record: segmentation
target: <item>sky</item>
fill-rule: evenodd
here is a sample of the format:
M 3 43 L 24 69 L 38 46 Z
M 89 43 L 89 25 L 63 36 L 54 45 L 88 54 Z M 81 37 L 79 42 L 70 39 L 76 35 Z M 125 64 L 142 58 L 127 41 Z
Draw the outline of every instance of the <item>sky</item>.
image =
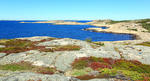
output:
M 139 19 L 150 18 L 150 0 L 0 0 L 0 20 L 88 20 L 107 19 L 120 20 Z

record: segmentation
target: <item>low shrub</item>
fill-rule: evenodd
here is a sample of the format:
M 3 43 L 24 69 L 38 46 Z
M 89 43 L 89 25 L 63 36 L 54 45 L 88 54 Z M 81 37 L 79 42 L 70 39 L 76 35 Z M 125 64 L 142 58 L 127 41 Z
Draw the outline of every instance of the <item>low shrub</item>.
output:
M 1 45 L 7 46 L 4 48 L 0 48 L 0 52 L 3 52 L 8 54 L 13 53 L 17 53 L 26 51 L 36 49 L 40 47 L 41 46 L 35 46 L 35 43 L 31 41 L 27 40 L 13 39 L 9 40 L 5 42 L 1 43 L 0 44 Z
M 79 50 L 82 48 L 80 46 L 74 45 L 64 45 L 60 46 L 62 45 L 58 46 L 52 46 L 55 48 L 50 49 L 52 48 L 47 49 L 49 48 L 45 48 L 45 46 L 37 46 L 36 44 L 40 43 L 38 42 L 40 41 L 35 42 L 28 40 L 13 39 L 9 40 L 8 40 L 4 42 L 0 42 L 0 45 L 4 45 L 6 47 L 4 48 L 0 48 L 0 52 L 7 53 L 7 54 L 16 53 L 23 52 L 31 50 L 38 50 L 46 52 L 62 51 L 74 51 Z M 42 40 L 43 41 L 49 40 L 53 40 L 57 38 L 51 38 Z
M 72 64 L 73 69 L 84 70 L 82 69 L 87 68 L 89 67 L 96 71 L 98 71 L 101 73 L 97 76 L 89 76 L 88 74 L 77 76 L 78 78 L 83 79 L 88 79 L 84 76 L 88 76 L 92 78 L 96 77 L 100 76 L 98 77 L 108 78 L 114 76 L 112 77 L 116 77 L 118 75 L 122 75 L 126 77 L 129 77 L 130 79 L 135 81 L 136 80 L 148 80 L 146 79 L 150 80 L 150 65 L 142 64 L 141 62 L 134 60 L 115 59 L 107 58 L 87 57 L 81 57 L 83 58 L 79 58 L 75 60 Z

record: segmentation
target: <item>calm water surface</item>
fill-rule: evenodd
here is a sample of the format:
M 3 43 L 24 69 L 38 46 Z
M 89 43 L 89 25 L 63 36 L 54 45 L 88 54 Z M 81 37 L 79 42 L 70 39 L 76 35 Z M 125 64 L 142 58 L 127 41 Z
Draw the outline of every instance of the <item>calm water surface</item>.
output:
M 111 41 L 128 40 L 133 40 L 133 36 L 128 34 L 119 34 L 105 33 L 101 33 L 88 31 L 84 31 L 83 29 L 91 27 L 95 27 L 94 26 L 86 25 L 55 25 L 44 23 L 44 24 L 24 23 L 18 23 L 21 21 L 0 21 L 0 39 L 8 39 L 24 37 L 41 36 L 48 36 L 60 38 L 70 38 L 75 39 L 84 40 L 88 38 L 90 38 L 94 41 Z M 78 21 L 81 22 L 83 21 Z M 86 22 L 85 20 L 84 22 Z

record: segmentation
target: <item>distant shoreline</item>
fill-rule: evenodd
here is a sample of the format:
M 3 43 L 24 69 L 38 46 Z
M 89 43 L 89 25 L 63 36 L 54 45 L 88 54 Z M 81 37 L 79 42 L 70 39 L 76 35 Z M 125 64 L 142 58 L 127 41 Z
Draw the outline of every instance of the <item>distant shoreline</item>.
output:
M 104 26 L 109 28 L 105 29 L 97 28 L 88 28 L 84 30 L 92 30 L 94 32 L 104 32 L 109 33 L 124 34 L 129 34 L 134 36 L 135 40 L 143 40 L 147 41 L 150 40 L 150 38 L 147 36 L 150 36 L 150 33 L 147 32 L 146 33 L 147 30 L 141 27 L 140 24 L 136 24 L 136 23 L 132 21 L 130 22 L 126 22 L 126 21 L 113 24 L 106 24 L 106 23 L 111 21 L 109 20 L 104 20 L 98 21 L 100 20 L 94 20 L 90 22 L 84 23 L 75 22 L 67 21 L 59 20 L 56 20 L 52 21 L 47 21 L 41 22 L 43 21 L 37 22 L 19 22 L 22 23 L 51 23 L 57 25 L 90 25 L 100 27 Z M 136 28 L 136 30 L 140 30 L 138 31 L 134 31 L 131 29 L 133 29 Z M 145 32 L 141 32 L 144 31 L 145 31 Z M 129 30 L 130 28 L 131 30 Z

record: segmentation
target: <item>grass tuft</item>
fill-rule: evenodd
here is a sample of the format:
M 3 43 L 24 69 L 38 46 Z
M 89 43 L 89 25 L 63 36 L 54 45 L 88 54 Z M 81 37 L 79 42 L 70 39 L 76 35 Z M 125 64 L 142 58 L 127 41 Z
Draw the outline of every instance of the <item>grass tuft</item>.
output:
M 4 70 L 15 71 L 22 71 L 26 70 L 38 73 L 45 74 L 53 74 L 57 71 L 56 70 L 55 68 L 44 67 L 40 66 L 35 66 L 28 62 L 18 62 L 20 63 L 15 63 L 3 65 L 0 65 L 0 70 Z

